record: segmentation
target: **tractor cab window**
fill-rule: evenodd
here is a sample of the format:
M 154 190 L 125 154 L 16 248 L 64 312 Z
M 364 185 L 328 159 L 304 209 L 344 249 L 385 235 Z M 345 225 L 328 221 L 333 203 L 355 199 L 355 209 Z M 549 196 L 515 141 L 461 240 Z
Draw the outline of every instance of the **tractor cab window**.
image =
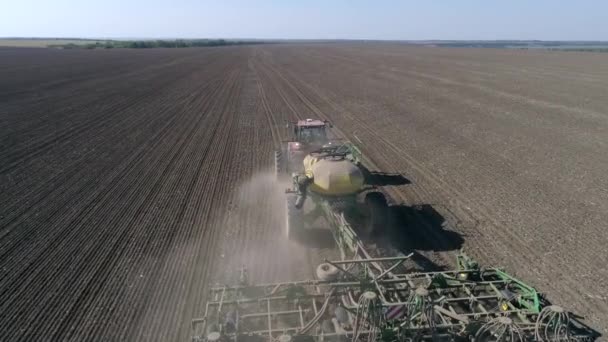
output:
M 305 142 L 323 142 L 327 140 L 326 134 L 324 126 L 319 126 L 315 127 L 300 128 L 299 133 L 299 140 Z

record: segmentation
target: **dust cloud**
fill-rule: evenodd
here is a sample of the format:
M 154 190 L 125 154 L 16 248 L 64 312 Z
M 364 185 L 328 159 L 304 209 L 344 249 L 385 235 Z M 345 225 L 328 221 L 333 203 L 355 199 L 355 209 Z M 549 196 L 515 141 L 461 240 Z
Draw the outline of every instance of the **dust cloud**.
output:
M 271 171 L 255 174 L 236 189 L 228 210 L 223 229 L 220 249 L 220 254 L 216 256 L 218 263 L 214 280 L 219 283 L 235 283 L 238 279 L 239 270 L 244 267 L 247 269 L 249 282 L 268 282 L 293 280 L 309 278 L 314 265 L 310 265 L 310 250 L 287 239 L 286 232 L 286 215 L 285 190 L 290 184 L 286 182 L 279 182 Z

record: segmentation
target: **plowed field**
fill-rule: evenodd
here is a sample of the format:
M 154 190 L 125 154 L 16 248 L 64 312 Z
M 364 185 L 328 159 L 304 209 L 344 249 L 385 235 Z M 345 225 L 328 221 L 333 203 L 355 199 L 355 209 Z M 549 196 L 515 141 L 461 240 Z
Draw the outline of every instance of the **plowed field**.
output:
M 348 138 L 362 147 L 369 169 L 402 174 L 408 181 L 382 187 L 389 196 L 399 228 L 392 238 L 403 249 L 414 250 L 420 266 L 431 268 L 449 265 L 460 247 L 486 265 L 500 265 L 546 293 L 550 299 L 584 316 L 587 323 L 606 334 L 608 315 L 608 236 L 606 224 L 608 220 L 608 60 L 603 54 L 498 50 L 418 48 L 384 44 L 320 45 L 279 45 L 193 49 L 109 50 L 98 51 L 0 48 L 0 340 L 149 340 L 168 341 L 189 339 L 191 318 L 202 315 L 206 287 L 216 281 L 226 281 L 241 264 L 248 267 L 252 280 L 280 280 L 310 277 L 318 260 L 333 253 L 331 246 L 308 246 L 286 241 L 282 232 L 281 187 L 270 174 L 273 152 L 288 135 L 283 122 L 297 118 L 322 118 L 334 122 L 336 136 Z

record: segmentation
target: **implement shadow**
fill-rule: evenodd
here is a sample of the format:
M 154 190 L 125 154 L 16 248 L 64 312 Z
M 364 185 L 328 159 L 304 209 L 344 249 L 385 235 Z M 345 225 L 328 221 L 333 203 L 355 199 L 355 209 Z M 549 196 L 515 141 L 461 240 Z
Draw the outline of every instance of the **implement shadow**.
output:
M 365 183 L 372 186 L 394 186 L 411 184 L 411 181 L 399 173 L 391 173 L 385 172 L 371 171 L 364 166 L 360 165 L 363 175 L 365 179 Z
M 399 205 L 394 205 L 389 207 L 391 218 L 391 222 L 387 228 L 384 235 L 385 243 L 389 243 L 392 247 L 400 251 L 405 254 L 413 253 L 412 260 L 424 269 L 431 271 L 438 271 L 443 270 L 446 268 L 437 264 L 420 253 L 418 251 L 439 252 L 452 251 L 461 249 L 464 242 L 463 236 L 457 232 L 448 229 L 447 223 L 441 214 L 436 211 L 431 205 L 427 204 L 413 206 Z

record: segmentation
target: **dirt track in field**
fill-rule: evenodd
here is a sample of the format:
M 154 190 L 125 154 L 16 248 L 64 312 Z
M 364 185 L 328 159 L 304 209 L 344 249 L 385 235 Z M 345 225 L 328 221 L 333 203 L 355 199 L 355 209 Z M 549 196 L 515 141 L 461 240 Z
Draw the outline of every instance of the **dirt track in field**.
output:
M 394 239 L 415 250 L 423 265 L 449 265 L 459 246 L 486 265 L 500 265 L 546 293 L 551 300 L 587 317 L 586 322 L 606 333 L 608 316 L 607 270 L 608 168 L 608 62 L 602 54 L 493 50 L 413 48 L 390 45 L 343 45 L 237 47 L 173 50 L 66 51 L 39 49 L 0 49 L 0 313 L 0 325 L 7 340 L 183 340 L 189 337 L 190 319 L 202 314 L 206 285 L 227 280 L 240 265 L 247 266 L 254 281 L 310 277 L 317 262 L 332 251 L 287 243 L 282 234 L 283 213 L 277 213 L 281 188 L 268 174 L 273 150 L 286 138 L 284 120 L 313 117 L 332 120 L 341 135 L 362 146 L 370 169 L 402 173 L 412 184 L 385 186 L 404 233 Z

